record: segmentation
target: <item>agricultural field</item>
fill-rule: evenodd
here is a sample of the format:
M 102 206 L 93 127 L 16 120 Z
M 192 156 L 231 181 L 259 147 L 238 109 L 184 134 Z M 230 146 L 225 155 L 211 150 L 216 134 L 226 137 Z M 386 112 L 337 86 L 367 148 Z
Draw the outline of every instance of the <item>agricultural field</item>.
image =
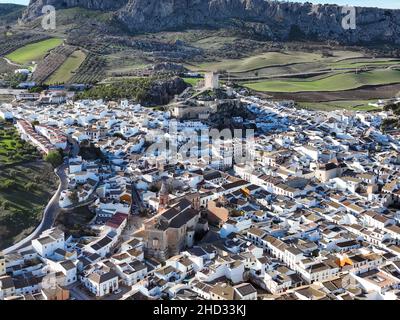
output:
M 229 59 L 216 62 L 207 63 L 203 63 L 191 68 L 192 70 L 199 71 L 212 71 L 225 70 L 231 73 L 241 73 L 273 66 L 300 63 L 306 63 L 316 61 L 321 58 L 321 55 L 314 53 L 304 53 L 301 55 L 291 52 L 287 53 L 275 52 L 266 53 L 242 59 Z
M 310 110 L 316 110 L 327 111 L 338 110 L 342 109 L 352 111 L 362 111 L 367 112 L 376 111 L 380 111 L 381 109 L 374 106 L 368 105 L 371 103 L 376 103 L 376 100 L 368 100 L 364 101 L 360 100 L 358 101 L 339 101 L 317 102 L 301 102 L 297 103 L 297 107 L 300 108 Z
M 67 60 L 74 51 L 75 47 L 67 45 L 59 46 L 50 52 L 43 60 L 39 62 L 33 74 L 33 80 L 38 83 L 42 84 L 50 77 L 51 77 L 54 72 L 59 69 L 62 64 Z
M 43 211 L 45 207 L 57 188 L 58 182 L 51 165 L 42 161 L 33 162 L 4 168 L 0 170 L 0 250 L 5 248 L 15 243 L 28 236 L 39 224 L 42 218 Z
M 46 82 L 46 84 L 59 84 L 68 83 L 69 81 L 74 75 L 86 58 L 86 54 L 81 50 L 77 50 L 70 55 L 65 61 L 51 76 Z
M 373 57 L 362 51 L 332 50 L 325 52 L 321 50 L 297 51 L 293 48 L 285 50 L 255 54 L 239 59 L 221 59 L 205 63 L 190 62 L 184 66 L 193 71 L 216 71 L 223 72 L 221 76 L 222 81 L 228 79 L 257 92 L 267 94 L 278 100 L 291 100 L 318 104 L 317 108 L 326 108 L 337 107 L 337 101 L 367 101 L 375 99 L 392 97 L 399 91 L 400 83 L 400 58 Z M 207 38 L 198 41 L 208 43 Z M 367 110 L 372 109 L 368 106 L 363 106 Z
M 314 78 L 302 80 L 292 79 L 269 80 L 244 84 L 244 86 L 256 91 L 269 92 L 290 92 L 288 93 L 315 91 L 339 91 L 355 89 L 364 86 L 369 85 L 373 86 L 378 85 L 400 83 L 400 71 L 388 69 L 378 69 L 372 71 L 356 73 L 352 72 L 336 74 L 332 76 Z
M 25 162 L 34 161 L 40 158 L 40 155 L 34 147 L 24 141 L 20 139 L 19 135 L 16 130 L 12 125 L 8 124 L 4 122 L 0 122 L 0 167 L 4 165 L 12 165 L 18 163 Z
M 366 59 L 368 60 L 362 59 L 353 59 L 355 60 L 349 59 L 351 60 L 333 63 L 331 66 L 334 69 L 358 68 L 380 67 L 388 67 L 399 66 L 400 68 L 400 60 L 396 59 Z
M 16 63 L 23 65 L 31 63 L 33 61 L 38 61 L 44 58 L 49 51 L 57 47 L 63 43 L 63 40 L 58 38 L 49 39 L 33 43 L 26 45 L 10 53 L 5 57 Z
M 96 83 L 102 80 L 105 76 L 105 69 L 107 65 L 105 58 L 91 53 L 89 53 L 85 60 L 80 66 L 73 76 L 69 81 L 70 83 L 74 83 L 89 84 Z
M 32 43 L 39 42 L 50 38 L 45 35 L 38 34 L 22 33 L 9 33 L 4 37 L 0 37 L 0 56 L 4 56 L 20 48 Z
M 199 64 L 195 63 L 187 67 L 194 71 L 213 71 L 224 70 L 235 76 L 235 73 L 240 73 L 242 74 L 256 71 L 261 72 L 265 69 L 293 66 L 302 67 L 300 66 L 307 63 L 307 68 L 304 69 L 309 71 L 325 69 L 328 65 L 351 59 L 365 58 L 362 53 L 354 51 L 334 51 L 332 55 L 333 56 L 325 57 L 319 52 L 304 52 L 287 50 L 289 51 L 267 52 L 254 55 L 239 59 L 223 59 L 219 61 Z

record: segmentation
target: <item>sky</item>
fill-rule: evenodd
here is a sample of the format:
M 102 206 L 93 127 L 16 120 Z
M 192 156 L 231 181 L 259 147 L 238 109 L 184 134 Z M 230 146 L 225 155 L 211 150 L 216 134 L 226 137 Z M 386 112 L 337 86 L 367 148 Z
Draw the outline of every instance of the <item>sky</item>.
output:
M 329 1 L 321 0 L 308 0 L 309 2 L 326 4 L 327 3 L 332 3 L 340 5 L 352 5 L 356 6 L 377 7 L 397 9 L 400 9 L 400 0 L 327 0 Z M 7 3 L 28 4 L 29 0 L 0 0 L 0 3 Z M 292 0 L 299 2 L 307 2 L 304 0 Z

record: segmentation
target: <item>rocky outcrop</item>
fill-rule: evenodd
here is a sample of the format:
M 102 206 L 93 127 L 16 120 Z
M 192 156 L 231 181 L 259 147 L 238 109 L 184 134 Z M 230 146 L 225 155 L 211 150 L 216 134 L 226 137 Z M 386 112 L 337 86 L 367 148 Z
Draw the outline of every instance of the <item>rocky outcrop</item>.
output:
M 36 17 L 41 15 L 43 6 L 47 5 L 51 5 L 58 9 L 65 9 L 75 7 L 80 7 L 91 10 L 114 11 L 119 9 L 126 5 L 128 1 L 126 0 L 61 0 L 31 0 L 29 5 L 23 16 L 23 19 L 28 20 Z
M 80 6 L 90 9 L 115 11 L 115 18 L 122 23 L 133 33 L 152 32 L 167 30 L 180 30 L 190 27 L 232 27 L 242 31 L 250 30 L 255 36 L 273 40 L 282 40 L 303 38 L 317 40 L 334 40 L 344 43 L 354 43 L 383 42 L 395 44 L 400 44 L 400 10 L 390 10 L 371 8 L 356 8 L 356 29 L 348 29 L 342 28 L 342 21 L 346 14 L 342 12 L 342 7 L 335 5 L 319 5 L 258 0 L 96 0 L 32 0 L 26 14 L 27 17 L 35 16 L 42 4 L 56 4 L 56 7 L 63 7 Z
M 213 105 L 211 113 L 208 120 L 212 123 L 214 127 L 221 128 L 228 127 L 232 125 L 233 117 L 242 117 L 247 119 L 247 117 L 251 118 L 252 116 L 248 111 L 247 106 L 239 100 L 231 99 L 225 100 L 220 100 Z
M 173 78 L 168 80 L 164 79 L 157 80 L 153 82 L 150 89 L 146 95 L 144 102 L 153 105 L 164 105 L 169 103 L 173 99 L 175 95 L 181 94 L 188 86 L 183 79 L 178 77 Z
M 161 62 L 163 63 L 158 63 L 153 66 L 152 71 L 156 74 L 173 74 L 177 75 L 182 74 L 189 71 L 182 64 L 178 64 L 169 62 Z

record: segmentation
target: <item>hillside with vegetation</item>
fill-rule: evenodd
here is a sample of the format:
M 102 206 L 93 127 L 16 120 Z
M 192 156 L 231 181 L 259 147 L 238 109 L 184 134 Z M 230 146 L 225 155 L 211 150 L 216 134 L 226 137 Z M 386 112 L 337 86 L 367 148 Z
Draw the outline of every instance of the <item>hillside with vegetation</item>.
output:
M 37 152 L 35 148 L 20 139 L 18 134 L 13 126 L 2 121 L 0 124 L 0 249 L 5 248 L 15 243 L 29 235 L 41 221 L 44 208 L 57 188 L 58 180 L 53 171 L 52 166 L 41 159 L 41 155 Z
M 183 92 L 189 85 L 182 79 L 177 77 L 171 79 L 165 78 L 139 78 L 127 79 L 117 82 L 99 85 L 77 95 L 76 99 L 102 99 L 107 101 L 112 100 L 130 99 L 142 104 L 151 106 L 167 104 L 175 95 Z
M 0 3 L 0 25 L 8 25 L 6 24 L 14 23 L 17 19 L 21 17 L 26 7 L 21 5 L 6 3 Z

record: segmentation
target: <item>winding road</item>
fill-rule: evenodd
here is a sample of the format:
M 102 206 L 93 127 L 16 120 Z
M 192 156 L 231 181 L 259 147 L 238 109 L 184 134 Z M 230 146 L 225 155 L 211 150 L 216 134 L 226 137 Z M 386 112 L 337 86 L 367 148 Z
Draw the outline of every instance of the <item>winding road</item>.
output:
M 31 235 L 9 248 L 3 250 L 4 254 L 8 254 L 22 249 L 30 245 L 31 240 L 35 239 L 40 236 L 40 234 L 49 229 L 52 228 L 55 222 L 58 215 L 61 211 L 59 204 L 59 199 L 61 192 L 67 189 L 68 183 L 68 179 L 66 173 L 67 166 L 68 165 L 64 164 L 58 168 L 57 167 L 56 173 L 60 180 L 60 184 L 57 191 L 48 204 L 45 208 L 41 224 L 39 225 Z

